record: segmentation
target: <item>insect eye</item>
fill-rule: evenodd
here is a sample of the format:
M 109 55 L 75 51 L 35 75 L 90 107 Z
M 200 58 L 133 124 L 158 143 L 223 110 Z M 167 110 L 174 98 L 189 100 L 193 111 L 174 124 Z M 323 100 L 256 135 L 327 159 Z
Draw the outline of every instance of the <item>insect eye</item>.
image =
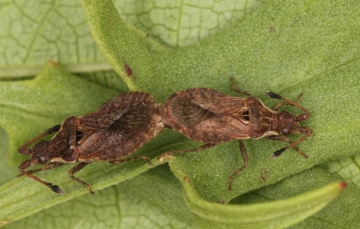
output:
M 243 111 L 243 118 L 248 121 L 250 120 L 249 115 L 249 111 L 245 111 L 244 113 Z
M 290 133 L 290 129 L 286 128 L 284 128 L 282 132 L 282 134 L 287 135 L 291 134 Z
M 83 137 L 83 133 L 80 131 L 76 131 L 76 142 L 81 141 L 79 140 Z
M 43 156 L 41 156 L 40 159 L 41 164 L 47 163 L 46 162 L 46 158 Z

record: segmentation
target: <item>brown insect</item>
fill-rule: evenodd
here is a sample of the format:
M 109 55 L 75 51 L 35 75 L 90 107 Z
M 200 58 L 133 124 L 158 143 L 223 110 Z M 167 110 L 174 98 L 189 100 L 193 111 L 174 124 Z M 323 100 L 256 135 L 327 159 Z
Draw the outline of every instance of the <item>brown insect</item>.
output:
M 131 158 L 123 158 L 126 156 L 133 153 L 145 143 L 156 136 L 165 127 L 161 121 L 161 117 L 157 114 L 158 104 L 154 103 L 153 98 L 150 94 L 139 92 L 129 92 L 117 96 L 111 99 L 101 106 L 96 112 L 85 115 L 78 118 L 74 116 L 67 118 L 62 124 L 53 127 L 21 146 L 18 150 L 21 154 L 29 155 L 30 158 L 19 165 L 20 175 L 25 175 L 47 186 L 57 193 L 65 193 L 62 189 L 56 185 L 44 181 L 32 174 L 36 172 L 52 169 L 68 163 L 79 163 L 68 172 L 70 178 L 83 185 L 93 194 L 90 185 L 72 175 L 79 171 L 93 161 L 105 161 L 115 164 L 136 159 L 144 159 L 151 165 L 149 158 L 145 156 L 138 156 Z M 30 145 L 45 136 L 57 131 L 55 136 L 49 141 L 40 141 L 31 148 L 26 148 Z M 26 168 L 40 164 L 46 164 L 39 168 L 25 171 Z
M 248 155 L 242 139 L 259 139 L 265 137 L 272 140 L 282 140 L 290 144 L 273 153 L 272 157 L 276 157 L 289 148 L 294 148 L 302 157 L 307 158 L 307 156 L 298 149 L 297 145 L 311 135 L 312 131 L 306 127 L 302 127 L 299 123 L 311 117 L 309 111 L 300 105 L 299 102 L 303 94 L 301 93 L 297 100 L 294 102 L 279 95 L 272 92 L 267 93 L 268 97 L 279 99 L 284 101 L 277 104 L 271 109 L 265 106 L 259 99 L 252 96 L 248 93 L 237 89 L 232 78 L 232 89 L 248 96 L 245 98 L 233 97 L 212 89 L 202 88 L 196 88 L 178 92 L 170 96 L 165 104 L 159 108 L 163 122 L 166 126 L 175 130 L 194 140 L 206 143 L 206 144 L 197 148 L 188 150 L 167 152 L 158 157 L 158 160 L 163 160 L 167 155 L 182 154 L 189 152 L 196 152 L 204 150 L 223 142 L 238 140 L 241 153 L 244 162 L 243 166 L 230 175 L 228 182 L 228 189 L 231 190 L 234 177 L 246 168 L 248 164 Z M 284 111 L 277 113 L 277 110 L 284 105 L 293 105 L 305 113 L 298 115 L 294 115 Z M 305 134 L 293 143 L 288 137 L 285 137 L 290 134 Z

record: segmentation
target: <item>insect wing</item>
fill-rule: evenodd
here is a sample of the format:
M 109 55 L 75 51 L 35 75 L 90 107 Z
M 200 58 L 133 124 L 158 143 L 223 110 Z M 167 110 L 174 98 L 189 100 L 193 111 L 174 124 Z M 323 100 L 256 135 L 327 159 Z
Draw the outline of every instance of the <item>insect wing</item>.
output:
M 96 112 L 85 115 L 79 118 L 81 120 L 81 124 L 79 128 L 80 131 L 97 131 L 101 129 L 105 129 L 113 125 L 115 121 L 120 119 L 123 115 L 125 113 L 132 107 L 136 107 L 144 103 L 149 104 L 153 104 L 153 99 L 151 95 L 146 93 L 138 92 L 131 92 L 127 93 L 121 94 L 111 99 L 102 105 Z
M 212 118 L 216 117 L 216 114 L 195 104 L 187 98 L 183 97 L 174 97 L 170 102 L 169 100 L 165 108 L 168 112 L 162 117 L 169 120 L 170 124 L 180 125 L 188 128 L 192 128 L 197 125 L 203 122 Z
M 213 113 L 220 115 L 230 115 L 237 112 L 242 109 L 246 106 L 246 98 L 231 97 L 221 92 L 212 89 L 204 88 L 195 88 L 191 89 L 177 93 L 177 96 L 186 98 L 196 105 L 205 109 Z
M 232 115 L 239 112 L 247 109 L 245 102 L 245 99 L 233 97 L 219 97 L 217 98 L 200 98 L 192 99 L 191 101 L 195 104 L 209 111 L 219 115 Z
M 192 89 L 180 92 L 175 94 L 169 98 L 163 110 L 163 120 L 174 129 L 184 134 L 193 139 L 205 142 L 212 143 L 228 141 L 232 139 L 244 139 L 249 137 L 249 123 L 247 120 L 239 118 L 242 114 L 242 110 L 247 110 L 243 99 L 239 98 L 229 97 L 222 93 L 211 89 L 203 89 Z
M 128 145 L 126 144 L 129 139 L 128 138 L 112 132 L 108 130 L 101 130 L 90 135 L 85 141 L 81 143 L 78 147 L 79 153 L 80 151 L 79 161 L 84 161 L 89 162 L 98 160 L 109 161 L 119 157 L 124 156 L 129 152 Z M 120 145 L 123 148 L 119 148 Z M 133 152 L 133 150 L 130 151 Z
M 156 136 L 156 134 L 162 129 L 159 129 L 157 124 L 158 120 L 154 118 L 156 106 L 152 101 L 150 102 L 142 102 L 138 101 L 128 106 L 127 110 L 117 119 L 113 120 L 112 124 L 105 129 L 101 129 L 94 132 L 81 142 L 79 146 L 80 156 L 80 160 L 84 161 L 88 160 L 91 161 L 96 160 L 113 161 L 132 153 L 142 146 L 146 142 Z
M 138 133 L 144 132 L 147 128 L 151 120 L 151 117 L 154 111 L 153 103 L 137 102 L 139 103 L 135 103 L 128 107 L 125 113 L 123 113 L 121 117 L 113 121 L 113 123 L 108 127 L 109 131 L 119 134 L 123 136 L 130 137 Z
M 205 121 L 199 124 L 194 127 L 194 131 L 200 133 L 202 132 L 207 134 L 202 134 L 208 138 L 205 142 L 210 142 L 212 143 L 228 141 L 235 139 L 248 139 L 249 137 L 250 126 L 246 123 L 242 122 L 238 119 L 231 116 L 220 116 L 222 117 L 213 118 Z M 214 140 L 209 140 L 210 136 Z

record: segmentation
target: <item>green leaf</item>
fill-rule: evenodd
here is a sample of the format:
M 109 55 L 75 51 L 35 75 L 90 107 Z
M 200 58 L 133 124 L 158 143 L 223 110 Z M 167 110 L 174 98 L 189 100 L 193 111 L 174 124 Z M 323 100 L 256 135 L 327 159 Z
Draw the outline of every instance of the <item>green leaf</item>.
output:
M 59 61 L 66 66 L 66 69 L 73 72 L 85 72 L 111 69 L 110 65 L 106 62 L 96 46 L 92 38 L 83 13 L 82 5 L 77 1 L 46 1 L 40 2 L 36 1 L 32 2 L 14 2 L 10 0 L 4 0 L 0 7 L 0 22 L 1 26 L 0 35 L 0 46 L 3 54 L 0 58 L 0 77 L 12 78 L 37 75 L 47 60 Z
M 322 188 L 312 191 L 287 199 L 270 202 L 247 205 L 225 205 L 217 203 L 210 203 L 201 199 L 193 188 L 187 176 L 180 171 L 176 170 L 172 170 L 174 173 L 183 184 L 186 194 L 186 201 L 192 211 L 203 218 L 222 225 L 234 228 L 265 228 L 270 225 L 275 228 L 281 228 L 298 222 L 313 214 L 321 209 L 338 195 L 346 185 L 341 182 L 332 183 Z
M 10 0 L 3 0 L 0 9 L 0 22 L 1 26 L 0 35 L 0 46 L 4 55 L 0 56 L 0 78 L 12 78 L 37 75 L 46 60 L 60 61 L 66 70 L 77 73 L 112 70 L 111 67 L 99 51 L 91 36 L 85 15 L 80 1 L 65 0 L 61 1 L 53 1 L 47 0 L 40 2 L 14 2 Z M 211 34 L 216 33 L 219 29 L 234 23 L 246 13 L 265 1 L 251 0 L 236 2 L 230 0 L 222 1 L 206 1 L 195 4 L 191 2 L 148 1 L 142 2 L 118 0 L 114 2 L 121 15 L 122 19 L 149 34 L 158 41 L 177 46 L 181 46 L 193 43 Z
M 13 167 L 9 167 L 6 158 L 7 158 L 8 150 L 8 143 L 9 139 L 8 135 L 5 131 L 4 129 L 0 128 L 0 158 L 3 160 L 0 160 L 0 170 L 1 174 L 0 179 L 0 185 L 13 178 L 13 175 L 17 172 L 17 168 Z
M 246 1 L 234 1 L 230 0 L 214 1 L 199 1 L 195 3 L 191 1 L 147 1 L 140 4 L 131 4 L 127 1 L 115 1 L 114 3 L 121 17 L 127 22 L 148 34 L 153 38 L 162 43 L 166 43 L 172 47 L 184 46 L 193 44 L 210 35 L 214 34 L 221 29 L 227 26 L 234 24 L 247 13 L 251 12 L 252 10 L 267 1 L 250 0 Z
M 269 186 L 250 192 L 231 201 L 232 204 L 250 204 L 259 203 L 286 198 L 289 198 L 325 185 L 330 182 L 339 180 L 338 176 L 331 175 L 319 166 L 317 166 L 298 174 L 290 177 L 281 181 L 274 185 Z M 346 188 L 342 194 L 322 210 L 314 215 L 308 218 L 300 223 L 290 227 L 291 228 L 357 228 L 360 222 L 358 215 L 360 204 L 360 200 L 356 197 L 360 194 L 360 190 L 353 184 L 348 184 Z
M 354 184 L 356 187 L 360 187 L 360 155 L 353 155 L 355 156 L 339 158 L 338 160 L 330 161 L 324 164 L 323 165 L 324 169 L 328 170 L 330 172 L 328 173 L 336 174 L 346 181 L 346 182 Z
M 269 106 L 277 102 L 266 98 L 264 92 L 270 89 L 294 100 L 301 91 L 305 93 L 301 103 L 311 111 L 312 116 L 304 125 L 313 129 L 315 135 L 300 144 L 300 149 L 311 157 L 307 160 L 303 159 L 291 150 L 275 160 L 269 158 L 274 151 L 284 146 L 284 143 L 265 140 L 245 142 L 249 154 L 250 166 L 235 178 L 233 191 L 228 193 L 226 183 L 227 177 L 242 164 L 237 142 L 225 143 L 204 152 L 177 157 L 170 164 L 173 171 L 181 171 L 188 177 L 195 192 L 201 199 L 212 202 L 221 201 L 225 203 L 242 194 L 273 184 L 274 188 L 285 178 L 327 161 L 359 154 L 358 148 L 359 120 L 353 117 L 359 112 L 359 106 L 354 105 L 359 92 L 358 57 L 360 46 L 358 30 L 360 23 L 357 17 L 359 6 L 356 1 L 342 0 L 335 2 L 309 0 L 303 1 L 283 1 L 275 0 L 261 6 L 241 20 L 194 45 L 175 49 L 156 43 L 167 34 L 156 32 L 155 25 L 153 30 L 140 32 L 133 27 L 123 23 L 115 10 L 108 1 L 97 1 L 95 9 L 86 9 L 93 32 L 104 32 L 93 36 L 105 38 L 100 45 L 119 75 L 126 79 L 129 88 L 151 92 L 159 102 L 164 101 L 172 92 L 193 87 L 209 87 L 234 95 L 230 90 L 228 79 L 235 76 L 238 86 L 263 100 Z M 116 92 L 95 88 L 83 82 L 70 80 L 63 85 L 57 78 L 47 79 L 43 83 L 36 78 L 37 86 L 24 82 L 31 90 L 19 86 L 17 82 L 8 84 L 12 91 L 0 90 L 1 106 L 0 112 L 1 124 L 9 134 L 12 161 L 18 163 L 22 160 L 16 152 L 16 147 L 50 126 L 60 122 L 70 114 L 80 115 L 94 110 Z M 30 15 L 29 25 L 38 25 L 35 19 L 45 22 L 38 27 L 28 26 L 33 37 L 24 36 L 17 30 L 3 30 L 2 34 L 14 40 L 10 42 L 2 38 L 0 44 L 7 49 L 0 62 L 4 76 L 33 75 L 44 59 L 60 60 L 64 63 L 74 63 L 72 71 L 83 71 L 106 70 L 110 68 L 99 56 L 93 42 L 80 45 L 81 39 L 63 44 L 64 38 L 50 39 L 59 24 L 62 28 L 74 21 L 83 26 L 83 21 L 70 16 L 83 14 L 77 11 L 68 11 L 69 7 L 57 2 L 38 14 L 27 13 L 28 8 L 7 3 L 1 7 L 1 18 L 9 18 L 11 7 L 24 10 L 24 15 Z M 2 204 L 9 203 L 16 192 L 35 193 L 33 198 L 22 198 L 17 206 L 13 205 L 5 210 L 16 219 L 51 205 L 73 198 L 87 192 L 67 178 L 66 172 L 72 165 L 43 173 L 41 177 L 48 180 L 54 180 L 68 191 L 69 197 L 56 197 L 44 187 L 28 179 L 19 178 L 0 187 L 0 198 L 7 199 Z M 113 167 L 103 163 L 95 163 L 78 174 L 98 189 L 123 181 L 149 169 L 139 161 L 132 164 Z M 195 148 L 198 144 L 168 130 L 139 152 L 153 157 L 168 150 Z M 150 11 L 143 5 L 130 5 L 119 12 L 135 12 L 145 21 Z M 180 46 L 187 45 L 190 39 L 174 39 L 172 34 L 165 43 Z M 82 27 L 70 26 L 75 38 L 89 32 Z M 193 216 L 193 221 L 201 227 L 209 226 L 213 222 Z M 60 20 L 64 16 L 55 17 L 53 12 L 69 12 L 69 23 Z M 168 206 L 175 201 L 171 196 L 155 203 L 157 207 L 163 204 Z M 279 189 L 278 194 L 281 198 L 287 197 L 293 186 L 289 185 L 288 189 Z M 126 75 L 125 64 L 131 67 L 133 74 L 130 78 Z M 337 206 L 351 206 L 351 202 L 341 199 Z M 54 26 L 46 27 L 47 17 L 52 17 Z M 101 17 L 101 12 L 106 12 L 113 19 L 109 25 L 108 17 Z M 357 189 L 352 188 L 350 198 L 356 198 Z M 332 208 L 326 215 L 332 215 L 340 209 Z M 341 220 L 336 219 L 334 225 L 343 225 Z M 165 212 L 175 215 L 170 206 Z M 23 37 L 19 45 L 14 37 Z M 88 15 L 91 10 L 100 14 Z M 180 221 L 187 221 L 186 217 L 180 217 Z M 308 191 L 320 186 L 313 185 Z M 317 226 L 328 224 L 317 222 Z M 192 216 L 188 211 L 183 215 Z M 288 220 L 287 226 L 294 222 Z M 23 104 L 30 105 L 23 109 Z M 17 35 L 9 36 L 15 31 Z M 302 177 L 300 184 L 306 180 Z M 106 7 L 104 11 L 99 6 Z M 348 209 L 357 209 L 352 206 Z
M 84 6 L 93 36 L 103 54 L 107 59 L 114 69 L 123 79 L 131 90 L 140 90 L 132 83 L 135 79 L 132 74 L 137 75 L 136 76 L 136 80 L 140 74 L 147 77 L 151 77 L 154 73 L 155 63 L 150 51 L 157 52 L 161 52 L 161 46 L 154 42 L 148 42 L 146 35 L 141 33 L 133 28 L 129 26 L 122 21 L 118 12 L 112 2 L 106 1 L 84 1 Z M 132 73 L 131 74 L 127 74 L 126 68 L 130 68 Z

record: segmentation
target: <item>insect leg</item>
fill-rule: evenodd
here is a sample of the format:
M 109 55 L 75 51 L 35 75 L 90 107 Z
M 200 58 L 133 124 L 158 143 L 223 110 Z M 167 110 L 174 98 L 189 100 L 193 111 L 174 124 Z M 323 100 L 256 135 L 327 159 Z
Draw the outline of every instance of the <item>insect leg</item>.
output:
M 197 152 L 205 150 L 212 147 L 216 146 L 218 144 L 209 143 L 194 149 L 184 150 L 176 151 L 172 151 L 166 152 L 157 157 L 157 160 L 160 161 L 166 160 L 166 157 L 170 155 L 179 154 L 183 154 L 191 152 Z
M 28 173 L 33 173 L 41 171 L 49 170 L 63 165 L 63 163 L 59 163 L 53 162 L 54 163 L 50 163 L 42 167 L 35 169 L 25 171 Z M 19 177 L 25 174 L 20 174 L 16 177 Z
M 85 166 L 89 164 L 90 163 L 88 163 L 83 162 L 79 164 L 74 167 L 70 170 L 68 172 L 69 177 L 79 183 L 86 187 L 91 194 L 95 194 L 94 193 L 91 188 L 90 185 L 83 181 L 79 179 L 72 175 L 75 173 L 79 171 L 85 167 Z
M 62 194 L 65 193 L 61 188 L 56 185 L 51 184 L 53 183 L 46 182 L 35 176 L 31 174 L 33 172 L 30 172 L 24 170 L 30 166 L 31 166 L 31 161 L 30 159 L 25 161 L 19 165 L 19 169 L 22 174 L 27 176 L 50 188 L 50 189 L 56 193 Z M 46 165 L 42 168 L 46 168 L 43 170 L 46 170 L 54 168 L 59 166 L 63 164 L 55 163 L 53 164 L 55 165 L 48 164 L 50 165 Z
M 271 140 L 277 140 L 284 141 L 291 144 L 293 143 L 290 139 L 285 136 L 277 135 L 273 135 L 275 136 L 268 136 L 267 138 Z M 298 147 L 294 145 L 293 147 L 298 154 L 305 158 L 308 158 L 308 156 L 304 153 L 301 151 L 300 151 Z M 283 151 L 275 151 L 278 152 L 277 154 L 273 153 L 271 157 L 272 158 L 274 158 L 280 156 L 282 152 L 285 152 Z
M 230 176 L 228 179 L 228 190 L 231 191 L 232 189 L 232 184 L 233 180 L 235 177 L 236 176 L 248 166 L 248 155 L 245 147 L 242 141 L 243 140 L 238 140 L 241 153 L 244 163 L 244 165 L 237 170 L 232 174 Z
M 286 102 L 281 102 L 277 104 L 272 108 L 274 111 L 277 111 L 281 106 L 286 105 L 292 105 Z M 295 103 L 299 104 L 303 95 L 303 93 L 300 93 L 300 94 L 296 100 Z
M 132 161 L 133 160 L 142 159 L 146 161 L 147 161 L 147 163 L 151 166 L 152 164 L 149 158 L 145 156 L 136 156 L 136 157 L 124 159 L 122 159 L 114 161 L 108 161 L 113 164 L 118 164 L 124 162 Z
M 27 155 L 31 153 L 31 150 L 27 148 L 26 147 L 30 145 L 40 139 L 45 136 L 53 133 L 54 132 L 58 132 L 60 129 L 61 125 L 56 125 L 51 128 L 50 128 L 44 132 L 33 139 L 29 141 L 24 144 L 18 149 L 19 153 Z
M 235 84 L 234 78 L 230 78 L 232 87 L 233 90 L 239 93 L 249 96 L 251 96 L 251 94 L 245 91 L 243 91 L 237 88 Z

